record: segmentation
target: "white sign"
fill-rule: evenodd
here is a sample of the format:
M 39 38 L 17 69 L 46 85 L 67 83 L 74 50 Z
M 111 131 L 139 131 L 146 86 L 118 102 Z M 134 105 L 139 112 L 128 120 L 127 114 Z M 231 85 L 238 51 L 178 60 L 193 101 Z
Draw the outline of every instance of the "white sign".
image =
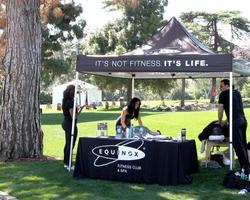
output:
M 97 157 L 94 162 L 94 166 L 96 167 L 100 167 L 105 166 L 118 161 L 120 160 L 122 161 L 126 161 L 139 160 L 144 158 L 145 157 L 145 153 L 139 149 L 143 146 L 144 142 L 143 140 L 126 140 L 128 141 L 123 141 L 115 145 L 106 145 L 98 146 L 92 149 L 92 153 Z M 136 148 L 128 146 L 128 145 L 133 143 L 135 142 L 139 143 L 139 147 Z M 104 159 L 106 162 L 99 164 L 98 165 L 98 161 L 100 158 Z

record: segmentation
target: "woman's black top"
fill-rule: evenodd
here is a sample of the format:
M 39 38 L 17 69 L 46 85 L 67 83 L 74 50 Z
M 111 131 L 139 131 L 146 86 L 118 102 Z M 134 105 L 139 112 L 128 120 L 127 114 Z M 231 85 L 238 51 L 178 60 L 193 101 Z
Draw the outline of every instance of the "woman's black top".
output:
M 131 119 L 135 118 L 134 117 L 134 115 L 130 115 L 128 113 L 125 117 L 125 121 L 126 127 L 130 127 L 131 125 Z M 121 117 L 120 115 L 117 119 L 116 124 L 116 126 L 120 125 L 121 127 Z
M 69 111 L 71 109 L 73 109 L 74 103 L 73 98 L 72 100 L 68 99 L 70 100 L 67 100 L 64 102 L 62 106 L 64 118 L 65 121 L 72 121 L 72 119 L 71 115 Z

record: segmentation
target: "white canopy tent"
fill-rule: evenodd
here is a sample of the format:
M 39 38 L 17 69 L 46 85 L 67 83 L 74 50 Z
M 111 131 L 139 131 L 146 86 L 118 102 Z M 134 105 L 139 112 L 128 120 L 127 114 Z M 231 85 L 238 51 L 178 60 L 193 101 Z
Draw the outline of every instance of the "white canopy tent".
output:
M 230 89 L 230 161 L 231 159 L 230 169 L 232 169 L 232 89 L 233 78 L 232 65 L 232 54 L 216 54 L 205 47 L 195 38 L 173 17 L 161 30 L 139 48 L 136 49 L 121 56 L 92 56 L 78 55 L 76 68 L 77 72 L 76 77 L 76 82 L 78 78 L 78 72 L 85 73 L 89 73 L 107 76 L 126 78 L 132 78 L 132 88 L 134 84 L 134 79 L 142 78 L 143 79 L 148 78 L 152 79 L 157 78 L 198 78 L 221 77 L 229 77 L 231 82 Z M 71 167 L 72 155 L 72 147 L 69 166 Z M 73 138 L 71 141 L 71 148 L 73 145 Z M 72 125 L 72 135 L 74 134 L 73 130 L 74 130 Z M 73 125 L 74 123 L 74 116 L 73 118 Z
M 83 105 L 87 100 L 88 104 L 92 104 L 99 105 L 99 104 L 102 100 L 102 91 L 97 88 L 99 87 L 96 86 L 80 80 L 78 82 L 78 103 L 79 105 Z M 52 105 L 55 106 L 59 104 L 59 103 L 62 104 L 63 95 L 63 91 L 67 88 L 68 85 L 75 85 L 77 81 L 73 80 L 64 84 L 58 85 L 53 87 L 52 98 Z

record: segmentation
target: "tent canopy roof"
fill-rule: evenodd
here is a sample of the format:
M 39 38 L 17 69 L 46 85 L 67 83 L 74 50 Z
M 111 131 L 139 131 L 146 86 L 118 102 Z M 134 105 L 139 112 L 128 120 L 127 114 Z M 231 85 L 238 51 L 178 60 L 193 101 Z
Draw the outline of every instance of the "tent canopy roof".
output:
M 90 73 L 108 76 L 127 78 L 131 77 L 132 75 L 136 78 L 183 78 L 194 77 L 192 78 L 201 77 L 224 77 L 229 75 L 222 72 L 232 72 L 232 54 L 215 54 L 203 45 L 194 37 L 179 23 L 177 19 L 173 17 L 164 27 L 147 41 L 140 47 L 121 56 L 92 56 L 78 55 L 76 69 L 80 72 Z M 176 72 L 183 72 L 177 74 Z
M 84 89 L 98 89 L 98 87 L 92 84 L 88 83 L 84 81 L 78 80 L 78 84 L 79 88 Z M 59 85 L 52 87 L 55 88 L 56 91 L 58 88 L 65 88 L 69 85 L 75 85 L 76 81 L 75 80 Z
M 161 28 L 160 31 L 155 34 L 140 47 L 132 51 L 125 54 L 126 55 L 137 55 L 168 54 L 174 55 L 177 54 L 214 54 L 214 53 L 197 40 L 193 35 L 188 32 L 178 20 L 174 17 L 172 17 L 166 24 L 166 25 Z

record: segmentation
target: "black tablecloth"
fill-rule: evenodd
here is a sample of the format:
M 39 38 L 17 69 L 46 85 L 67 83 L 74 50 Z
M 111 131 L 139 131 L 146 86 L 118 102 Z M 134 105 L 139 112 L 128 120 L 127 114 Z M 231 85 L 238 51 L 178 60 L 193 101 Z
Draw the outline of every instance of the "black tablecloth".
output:
M 74 177 L 80 178 L 89 177 L 136 182 L 153 183 L 158 183 L 162 185 L 175 185 L 181 183 L 189 183 L 193 180 L 190 174 L 198 171 L 199 169 L 195 141 L 191 140 L 184 142 L 180 142 L 152 140 L 141 140 L 105 138 L 80 138 L 78 146 L 76 161 L 74 173 Z

